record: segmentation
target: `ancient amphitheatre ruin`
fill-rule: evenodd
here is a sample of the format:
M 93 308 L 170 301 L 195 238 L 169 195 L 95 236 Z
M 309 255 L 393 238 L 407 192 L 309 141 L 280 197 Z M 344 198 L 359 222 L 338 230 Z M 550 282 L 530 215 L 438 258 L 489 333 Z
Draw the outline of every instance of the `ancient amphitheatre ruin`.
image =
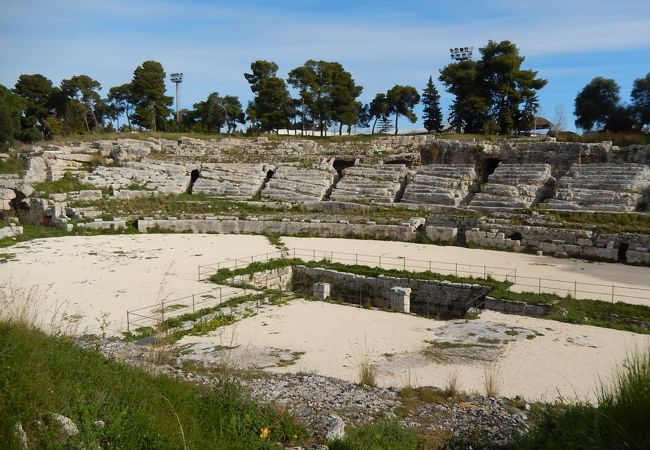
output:
M 0 201 L 4 223 L 0 235 L 7 244 L 35 224 L 56 228 L 57 237 L 19 242 L 5 249 L 0 280 L 6 288 L 37 289 L 43 322 L 58 313 L 74 331 L 123 337 L 145 348 L 159 331 L 171 335 L 179 359 L 207 364 L 227 364 L 277 373 L 314 373 L 357 383 L 360 364 L 371 363 L 380 386 L 398 388 L 408 385 L 443 387 L 452 372 L 466 391 L 482 391 L 488 364 L 498 373 L 501 394 L 535 400 L 563 398 L 593 399 L 597 379 L 606 380 L 630 350 L 647 346 L 650 323 L 650 220 L 646 211 L 650 200 L 650 147 L 556 142 L 550 138 L 482 141 L 475 139 L 447 140 L 425 135 L 332 141 L 300 138 L 122 139 L 39 146 L 3 157 L 25 159 L 27 169 L 19 175 L 0 175 Z

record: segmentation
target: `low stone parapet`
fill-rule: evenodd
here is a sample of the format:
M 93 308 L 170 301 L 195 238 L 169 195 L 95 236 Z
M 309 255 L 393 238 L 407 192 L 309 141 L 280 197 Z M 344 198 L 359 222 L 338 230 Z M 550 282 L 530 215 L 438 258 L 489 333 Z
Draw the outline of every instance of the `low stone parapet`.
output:
M 366 237 L 374 239 L 391 239 L 403 241 L 412 241 L 417 238 L 417 230 L 409 224 L 405 225 L 357 224 L 312 222 L 245 220 L 226 220 L 182 219 L 175 220 L 161 219 L 152 219 L 150 220 L 138 220 L 137 227 L 140 232 L 147 232 L 151 230 L 159 230 L 177 232 L 236 234 L 260 234 L 271 233 L 283 235 L 318 235 L 322 237 Z

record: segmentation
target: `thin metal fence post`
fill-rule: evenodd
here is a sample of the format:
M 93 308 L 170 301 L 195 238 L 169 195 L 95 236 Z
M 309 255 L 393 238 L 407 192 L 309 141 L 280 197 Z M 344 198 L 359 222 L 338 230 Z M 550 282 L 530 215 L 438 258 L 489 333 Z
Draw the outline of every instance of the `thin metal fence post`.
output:
M 577 281 L 578 280 L 574 281 L 574 299 L 577 299 Z
M 514 281 L 516 285 L 517 281 L 517 268 L 515 268 L 514 271 L 515 281 Z
M 403 260 L 403 270 L 406 270 L 406 257 L 404 257 Z
M 484 279 L 488 278 L 486 276 L 487 272 L 486 267 L 484 264 L 484 268 L 483 275 Z
M 355 253 L 355 265 L 358 265 L 358 253 Z
M 192 312 L 194 315 L 195 311 L 195 296 L 196 295 L 192 294 Z
M 456 261 L 455 266 L 455 276 L 458 276 L 458 264 Z
M 540 276 L 538 283 L 538 293 L 541 293 L 541 278 Z
M 611 292 L 612 303 L 614 303 L 614 295 L 615 287 L 616 286 L 612 285 L 612 294 Z
M 129 312 L 128 309 L 126 313 L 127 317 L 127 334 L 130 333 L 130 321 Z

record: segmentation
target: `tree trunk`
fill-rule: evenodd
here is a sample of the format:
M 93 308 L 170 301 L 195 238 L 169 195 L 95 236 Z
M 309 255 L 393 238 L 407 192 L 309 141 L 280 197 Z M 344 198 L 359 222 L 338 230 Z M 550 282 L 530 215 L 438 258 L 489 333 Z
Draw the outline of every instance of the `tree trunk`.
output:
M 341 121 L 339 124 L 339 135 L 342 135 L 342 130 L 343 124 Z
M 377 118 L 376 116 L 372 127 L 371 134 L 374 135 L 375 133 L 375 127 L 378 120 L 378 116 Z
M 347 131 L 348 136 L 351 135 L 351 131 L 352 127 L 353 126 L 349 125 L 348 124 Z
M 88 120 L 88 112 L 86 111 L 84 111 L 83 117 L 84 115 L 84 120 L 88 134 L 90 131 Z
M 301 109 L 302 122 L 301 126 L 302 132 L 302 136 L 304 136 L 305 132 L 305 104 L 304 97 L 300 100 L 302 100 Z
M 399 113 L 396 113 L 395 122 L 395 133 L 393 134 L 397 135 L 398 133 L 398 121 Z

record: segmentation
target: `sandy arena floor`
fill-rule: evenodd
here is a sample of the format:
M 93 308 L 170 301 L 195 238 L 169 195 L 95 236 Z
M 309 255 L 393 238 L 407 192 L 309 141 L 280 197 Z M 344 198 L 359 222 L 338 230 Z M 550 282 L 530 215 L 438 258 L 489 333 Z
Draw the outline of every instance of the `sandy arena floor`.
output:
M 268 308 L 255 315 L 207 336 L 186 338 L 180 344 L 191 344 L 196 353 L 212 359 L 228 358 L 233 364 L 261 366 L 273 371 L 311 371 L 356 382 L 360 362 L 367 358 L 377 364 L 379 384 L 398 386 L 406 384 L 444 386 L 450 374 L 457 373 L 462 389 L 482 391 L 485 366 L 495 361 L 503 394 L 548 399 L 561 395 L 567 398 L 592 398 L 599 377 L 606 381 L 614 366 L 630 351 L 650 344 L 649 336 L 585 326 L 577 326 L 544 320 L 485 312 L 479 320 L 443 322 L 405 315 L 318 302 L 294 301 L 285 306 Z M 15 259 L 0 265 L 0 284 L 11 291 L 38 289 L 41 293 L 32 304 L 46 322 L 54 314 L 78 314 L 77 330 L 97 332 L 103 314 L 110 333 L 124 331 L 127 311 L 214 289 L 213 285 L 198 281 L 198 265 L 235 257 L 242 257 L 275 251 L 266 238 L 260 236 L 160 234 L 121 236 L 71 237 L 31 241 L 2 251 L 15 254 Z M 374 255 L 405 256 L 409 258 L 517 268 L 518 275 L 596 283 L 626 285 L 650 289 L 650 269 L 483 250 L 377 241 L 304 238 L 283 238 L 289 247 Z M 450 349 L 449 342 L 465 344 Z

